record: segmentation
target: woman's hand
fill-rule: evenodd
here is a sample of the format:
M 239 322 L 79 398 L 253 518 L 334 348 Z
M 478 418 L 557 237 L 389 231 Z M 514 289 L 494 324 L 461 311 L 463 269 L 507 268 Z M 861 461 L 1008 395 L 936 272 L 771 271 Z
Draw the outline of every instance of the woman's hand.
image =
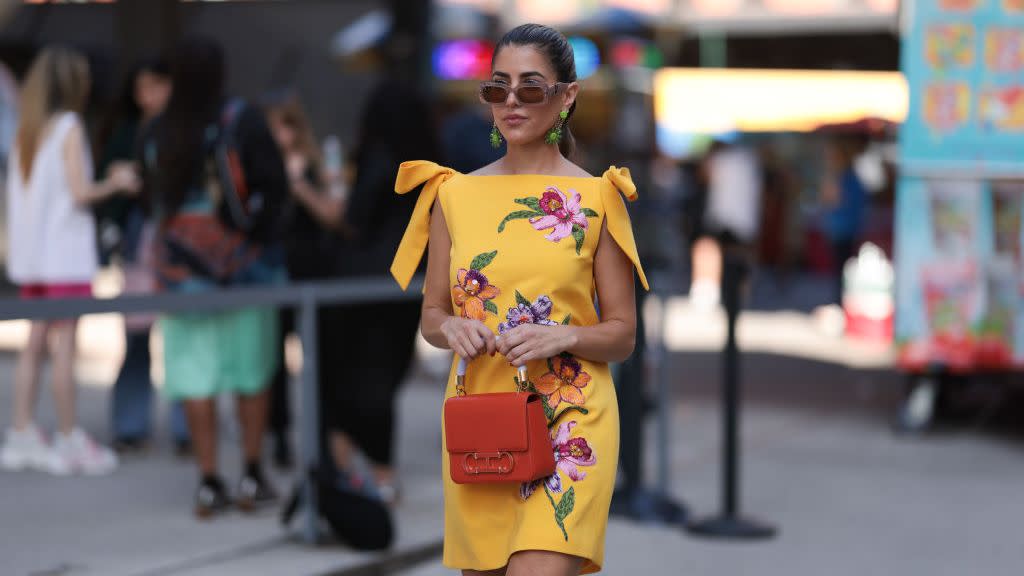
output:
M 441 324 L 441 330 L 449 346 L 456 354 L 467 362 L 485 353 L 493 356 L 496 351 L 496 344 L 494 334 L 481 321 L 451 316 Z
M 115 162 L 109 167 L 106 177 L 108 187 L 115 193 L 131 196 L 137 195 L 141 188 L 141 180 L 132 162 Z
M 549 326 L 533 324 L 522 324 L 497 337 L 497 350 L 507 358 L 512 365 L 517 367 L 525 365 L 529 361 L 551 358 L 575 346 L 577 342 L 576 328 L 569 326 Z

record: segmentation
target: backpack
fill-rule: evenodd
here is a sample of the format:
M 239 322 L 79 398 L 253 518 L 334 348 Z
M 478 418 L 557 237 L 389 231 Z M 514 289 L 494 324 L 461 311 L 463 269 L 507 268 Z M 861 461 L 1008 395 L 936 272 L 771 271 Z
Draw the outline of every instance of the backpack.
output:
M 240 280 L 247 269 L 261 258 L 263 251 L 261 237 L 267 237 L 263 221 L 267 219 L 266 203 L 262 194 L 253 192 L 247 184 L 241 158 L 241 152 L 236 135 L 238 120 L 245 106 L 243 101 L 234 98 L 224 107 L 218 126 L 216 140 L 209 144 L 210 148 L 207 154 L 204 178 L 216 205 L 213 211 L 183 209 L 163 223 L 160 230 L 160 240 L 155 247 L 157 258 L 157 276 L 161 285 L 167 287 L 183 283 L 194 278 L 204 279 L 222 285 L 232 284 Z

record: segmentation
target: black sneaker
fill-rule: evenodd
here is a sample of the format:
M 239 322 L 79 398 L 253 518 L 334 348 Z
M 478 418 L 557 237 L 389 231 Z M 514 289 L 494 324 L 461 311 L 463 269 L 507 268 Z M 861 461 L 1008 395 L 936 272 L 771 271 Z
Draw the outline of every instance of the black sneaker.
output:
M 272 485 L 266 480 L 260 471 L 248 471 L 239 482 L 237 502 L 238 507 L 245 512 L 252 512 L 277 502 L 278 496 Z
M 206 519 L 230 509 L 232 503 L 222 482 L 219 478 L 205 479 L 200 483 L 195 496 L 195 515 L 201 519 Z

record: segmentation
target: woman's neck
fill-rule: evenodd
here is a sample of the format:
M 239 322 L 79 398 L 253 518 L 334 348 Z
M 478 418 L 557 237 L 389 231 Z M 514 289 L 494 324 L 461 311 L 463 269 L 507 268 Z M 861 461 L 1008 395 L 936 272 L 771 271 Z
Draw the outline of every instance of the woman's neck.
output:
M 509 145 L 506 153 L 501 162 L 502 170 L 510 175 L 521 174 L 548 174 L 557 173 L 565 160 L 557 146 L 539 141 L 531 144 L 515 146 Z

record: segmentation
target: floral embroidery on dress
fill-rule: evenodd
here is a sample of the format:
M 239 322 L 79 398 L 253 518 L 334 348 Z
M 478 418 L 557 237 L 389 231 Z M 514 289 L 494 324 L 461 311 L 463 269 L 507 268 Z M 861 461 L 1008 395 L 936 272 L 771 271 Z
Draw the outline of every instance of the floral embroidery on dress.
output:
M 497 251 L 477 255 L 472 261 L 468 269 L 459 269 L 457 273 L 458 284 L 452 287 L 452 295 L 455 306 L 461 309 L 461 317 L 482 321 L 486 321 L 486 313 L 498 314 L 498 308 L 492 301 L 500 294 L 500 289 L 496 286 L 489 283 L 488 278 L 480 271 L 490 264 L 497 255 Z
M 568 534 L 565 528 L 564 521 L 573 510 L 575 503 L 575 494 L 574 487 L 570 487 L 556 504 L 553 494 L 561 494 L 563 489 L 560 473 L 565 475 L 575 483 L 586 478 L 586 472 L 579 468 L 595 465 L 597 460 L 592 448 L 583 436 L 572 437 L 571 432 L 577 425 L 576 420 L 561 424 L 552 439 L 552 444 L 556 465 L 556 472 L 547 478 L 520 484 L 520 497 L 526 501 L 542 484 L 554 512 L 556 522 L 562 531 L 564 538 L 568 542 Z
M 517 306 L 508 309 L 506 316 L 506 321 L 499 324 L 499 334 L 502 334 L 518 326 L 526 324 L 534 324 L 550 326 L 555 326 L 559 324 L 550 319 L 553 303 L 548 295 L 541 295 L 532 303 L 517 290 L 515 294 Z M 567 315 L 561 324 L 568 324 L 571 316 Z
M 505 217 L 498 226 L 498 233 L 503 232 L 506 224 L 512 220 L 526 219 L 537 231 L 552 230 L 544 238 L 556 243 L 570 236 L 574 237 L 576 252 L 579 256 L 585 237 L 585 233 L 589 226 L 588 218 L 598 218 L 598 213 L 592 209 L 581 206 L 581 195 L 576 191 L 569 188 L 570 197 L 555 186 L 548 186 L 540 198 L 534 197 L 519 198 L 514 201 L 530 209 L 512 212 Z
M 553 411 L 562 403 L 577 405 L 582 405 L 585 400 L 582 389 L 587 386 L 591 379 L 590 375 L 582 370 L 582 366 L 578 360 L 566 352 L 548 360 L 549 371 L 538 378 L 534 384 L 537 391 L 546 397 L 547 406 Z

